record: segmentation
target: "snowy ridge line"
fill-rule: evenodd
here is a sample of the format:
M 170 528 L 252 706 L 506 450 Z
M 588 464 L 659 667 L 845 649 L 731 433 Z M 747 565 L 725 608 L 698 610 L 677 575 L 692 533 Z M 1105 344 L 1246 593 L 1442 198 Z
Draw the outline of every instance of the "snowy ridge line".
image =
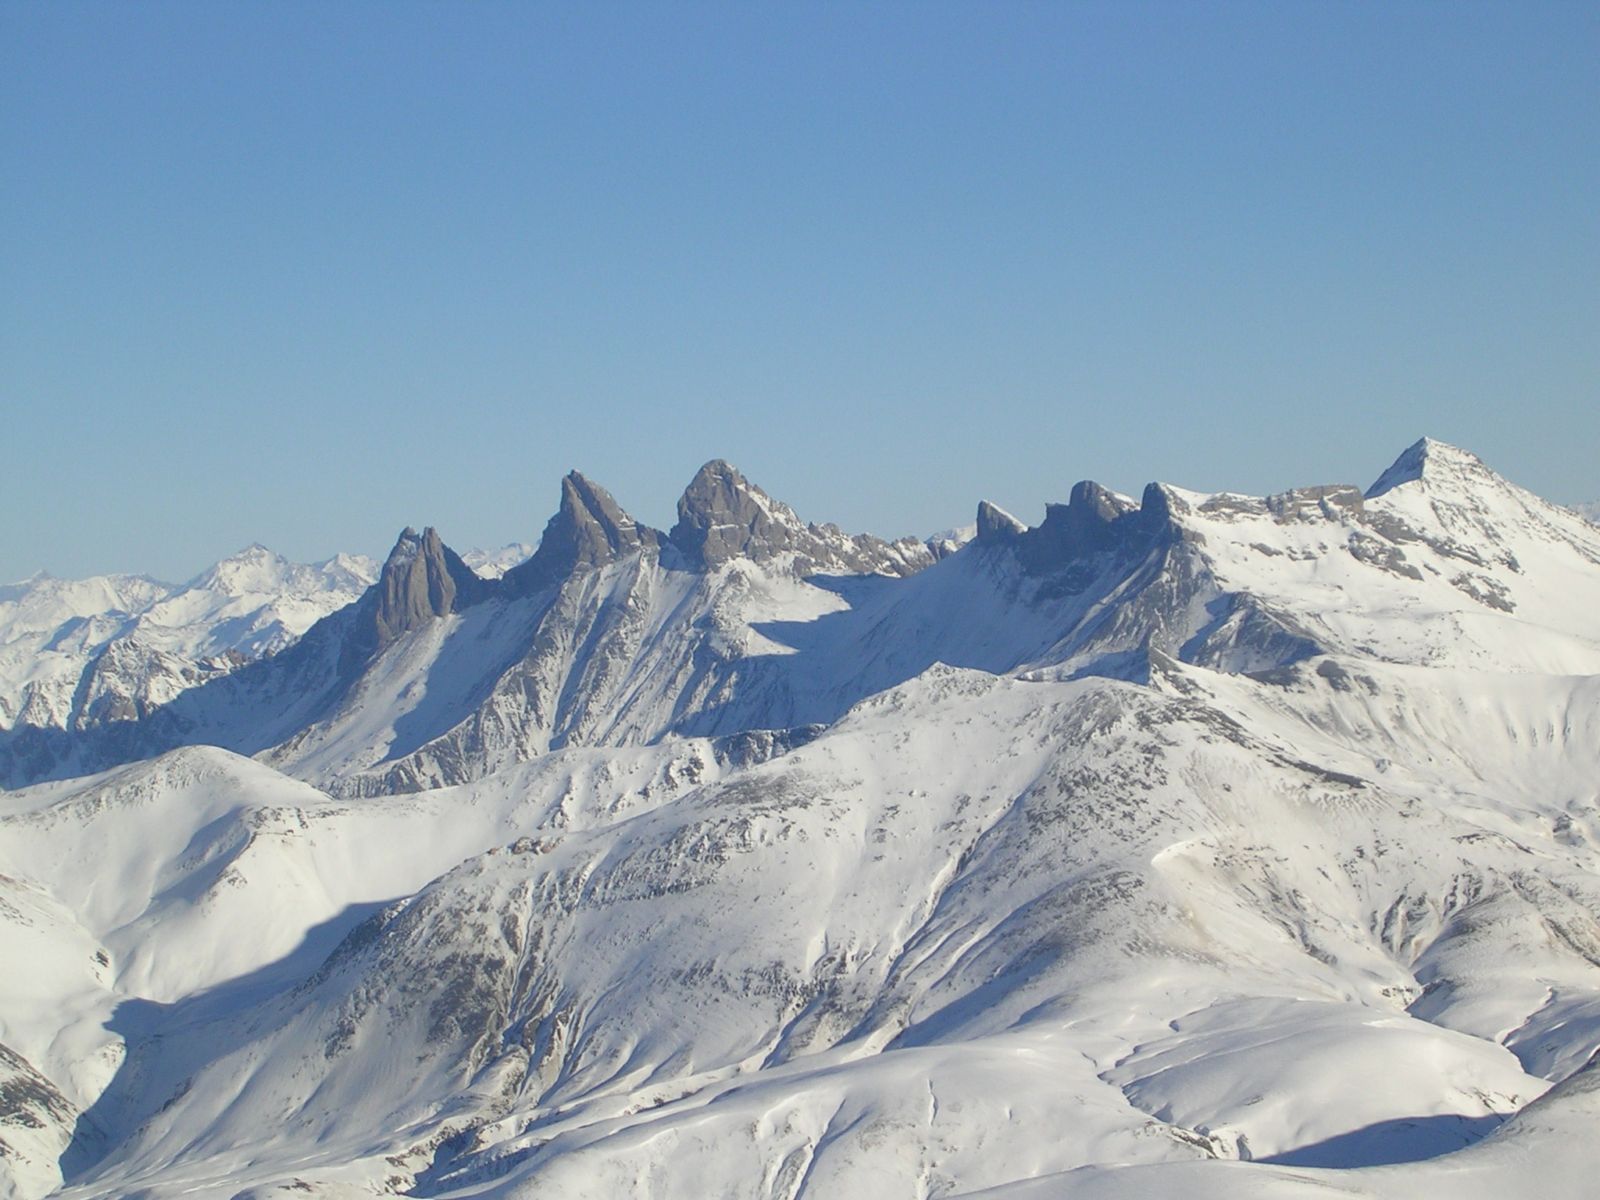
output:
M 536 553 L 497 579 L 482 579 L 431 530 L 404 533 L 372 589 L 271 662 L 182 681 L 132 654 L 105 655 L 60 721 L 18 722 L 0 738 L 0 780 L 10 785 L 89 771 L 198 740 L 257 755 L 345 794 L 373 794 L 455 783 L 573 742 L 632 743 L 674 733 L 704 735 L 827 724 L 856 702 L 940 660 L 997 672 L 1095 673 L 1144 678 L 1149 651 L 1237 671 L 1264 670 L 1331 649 L 1395 661 L 1460 662 L 1509 669 L 1592 669 L 1600 643 L 1591 566 L 1600 554 L 1593 527 L 1503 481 L 1466 452 L 1425 441 L 1409 449 L 1365 496 L 1354 486 L 1313 487 L 1262 499 L 1150 485 L 1140 503 L 1085 482 L 1031 530 L 984 503 L 973 540 L 937 556 L 805 524 L 721 461 L 706 465 L 690 485 L 671 534 L 640 526 L 594 483 L 572 473 Z M 1531 584 L 1513 542 L 1540 576 Z
M 697 474 L 669 533 L 638 525 L 592 482 L 572 474 L 538 549 L 491 581 L 429 531 L 407 531 L 368 589 L 283 649 L 183 690 L 135 717 L 6 736 L 0 763 L 19 786 L 0 794 L 0 961 L 29 963 L 0 982 L 0 1194 L 21 1197 L 629 1197 L 1230 1196 L 1588 1195 L 1600 1066 L 1600 528 L 1505 481 L 1467 452 L 1424 439 L 1366 488 L 1327 484 L 1260 498 L 1152 485 L 1136 500 L 1084 482 L 1031 529 L 988 504 L 959 546 L 915 549 L 808 525 L 719 461 Z

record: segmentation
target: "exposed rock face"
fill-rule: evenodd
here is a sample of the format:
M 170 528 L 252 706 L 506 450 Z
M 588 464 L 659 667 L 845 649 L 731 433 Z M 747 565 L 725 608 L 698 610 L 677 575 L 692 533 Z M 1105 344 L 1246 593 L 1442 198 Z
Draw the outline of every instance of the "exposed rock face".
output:
M 1159 484 L 1150 484 L 1140 505 L 1092 481 L 1081 481 L 1073 487 L 1067 504 L 1047 504 L 1045 521 L 1032 529 L 987 501 L 980 503 L 977 516 L 977 541 L 1012 544 L 1022 565 L 1032 574 L 1044 574 L 1065 568 L 1097 554 L 1113 551 L 1124 554 L 1144 553 L 1158 540 L 1180 538 L 1184 533 L 1173 519 L 1174 506 L 1184 503 Z
M 1267 497 L 1266 502 L 1269 511 L 1279 520 L 1303 520 L 1336 519 L 1342 514 L 1353 518 L 1361 515 L 1364 509 L 1364 500 L 1360 489 L 1352 485 L 1327 485 L 1295 489 Z
M 1027 526 L 1009 513 L 988 501 L 979 501 L 976 515 L 975 540 L 979 542 L 1011 541 L 1026 531 Z
M 505 584 L 515 594 L 526 594 L 555 582 L 579 570 L 605 565 L 642 549 L 657 550 L 664 539 L 659 531 L 636 523 L 605 489 L 573 470 L 563 479 L 561 499 L 558 511 L 547 524 L 536 552 L 525 562 L 506 573 Z
M 1037 557 L 1043 560 L 1061 562 L 1115 547 L 1119 539 L 1117 523 L 1126 516 L 1139 510 L 1132 502 L 1091 481 L 1084 481 L 1074 485 L 1067 505 L 1047 504 L 1045 520 L 1034 533 L 1032 541 Z
M 474 604 L 487 594 L 487 587 L 455 553 L 443 544 L 434 528 L 428 526 L 420 536 L 409 527 L 403 531 L 385 563 L 375 589 L 374 627 L 378 649 L 382 649 L 405 633 L 434 619 Z
M 821 572 L 874 573 L 907 576 L 931 564 L 935 557 L 926 544 L 910 538 L 890 543 L 870 535 L 848 535 L 835 526 L 803 523 L 794 511 L 749 482 L 737 469 L 721 459 L 708 462 L 698 471 L 677 504 L 678 520 L 668 538 L 691 570 L 711 570 L 736 557 L 762 562 L 793 554 L 795 571 L 801 576 Z
M 734 467 L 722 460 L 712 460 L 699 469 L 677 504 L 678 520 L 670 534 L 671 541 L 696 567 L 713 568 L 735 557 L 766 558 L 797 547 L 804 529 L 796 515 L 749 483 Z
M 1136 517 L 1137 524 L 1149 537 L 1168 535 L 1181 538 L 1186 532 L 1177 519 L 1190 511 L 1189 505 L 1173 488 L 1153 481 L 1144 488 Z
M 1206 498 L 1200 505 L 1200 512 L 1205 516 L 1227 520 L 1267 516 L 1278 522 L 1359 520 L 1365 508 L 1361 490 L 1353 485 L 1334 484 L 1297 488 L 1260 498 L 1230 493 L 1220 493 Z
M 924 543 L 936 563 L 956 553 L 976 537 L 976 523 L 935 533 L 927 538 Z
M 57 1161 L 70 1142 L 82 1115 L 50 1080 L 6 1045 L 0 1043 L 0 1165 L 0 1195 L 21 1199 L 44 1195 L 60 1185 L 61 1175 Z

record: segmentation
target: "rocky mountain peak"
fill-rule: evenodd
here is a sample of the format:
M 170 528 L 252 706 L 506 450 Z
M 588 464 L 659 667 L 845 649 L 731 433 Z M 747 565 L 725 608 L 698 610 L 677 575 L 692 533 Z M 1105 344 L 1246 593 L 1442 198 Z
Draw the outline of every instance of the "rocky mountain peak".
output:
M 724 460 L 715 459 L 700 468 L 677 503 L 678 519 L 668 537 L 690 570 L 711 570 L 737 557 L 759 562 L 789 556 L 793 571 L 802 576 L 826 572 L 909 575 L 933 563 L 934 554 L 926 544 L 911 538 L 892 543 L 868 534 L 849 535 L 833 524 L 804 523 L 789 506 L 771 497 Z
M 743 493 L 753 493 L 769 499 L 761 489 L 749 481 L 735 466 L 723 458 L 708 460 L 695 473 L 679 502 L 680 518 L 687 511 L 724 511 L 736 496 Z
M 981 500 L 977 508 L 974 540 L 981 542 L 1010 541 L 1027 531 L 1027 526 L 1013 515 L 989 501 Z
M 546 525 L 537 552 L 504 575 L 508 587 L 519 594 L 533 591 L 576 570 L 604 565 L 639 550 L 658 547 L 663 539 L 659 531 L 638 524 L 604 488 L 574 470 L 563 478 L 559 508 Z
M 1139 504 L 1092 481 L 1081 481 L 1072 488 L 1067 504 L 1047 504 L 1045 520 L 1038 526 L 1030 528 L 1008 513 L 987 501 L 980 503 L 977 520 L 977 541 L 1013 544 L 1024 567 L 1035 574 L 1053 571 L 1090 555 L 1108 551 L 1142 551 L 1156 541 L 1182 535 L 1174 523 L 1174 512 L 1182 509 L 1185 503 L 1164 485 L 1152 483 L 1146 489 Z
M 1081 481 L 1072 488 L 1067 505 L 1047 504 L 1046 518 L 1037 531 L 1040 541 L 1050 547 L 1054 556 L 1067 558 L 1110 548 L 1118 540 L 1113 526 L 1122 518 L 1139 509 L 1133 502 L 1092 481 Z
M 404 633 L 478 601 L 486 594 L 486 584 L 471 571 L 454 551 L 445 546 L 434 528 L 428 527 L 420 535 L 408 526 L 400 535 L 383 566 L 377 583 L 374 622 L 379 650 Z
M 1188 512 L 1190 506 L 1171 488 L 1156 481 L 1145 486 L 1138 509 L 1138 523 L 1147 535 L 1152 536 L 1179 532 L 1176 528 L 1176 518 Z
M 746 557 L 759 560 L 787 550 L 800 549 L 807 530 L 793 511 L 752 484 L 728 462 L 718 459 L 702 465 L 677 503 L 678 520 L 668 537 L 693 566 L 711 569 L 735 557 Z

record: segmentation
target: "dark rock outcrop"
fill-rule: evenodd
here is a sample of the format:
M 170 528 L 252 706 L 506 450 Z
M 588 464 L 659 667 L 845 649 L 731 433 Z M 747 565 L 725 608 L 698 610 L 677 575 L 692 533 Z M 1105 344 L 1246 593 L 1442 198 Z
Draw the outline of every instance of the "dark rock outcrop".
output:
M 377 651 L 384 648 L 405 633 L 432 620 L 476 603 L 488 594 L 488 583 L 474 574 L 454 551 L 445 546 L 432 526 L 419 535 L 409 527 L 403 531 L 385 563 L 373 592 L 373 628 Z
M 975 540 L 981 543 L 1008 542 L 1014 540 L 1027 531 L 1027 526 L 1009 513 L 988 501 L 984 500 L 979 502 L 977 510 Z
M 678 520 L 668 536 L 689 563 L 698 569 L 711 569 L 735 557 L 766 558 L 800 547 L 805 529 L 793 512 L 770 498 L 724 460 L 713 460 L 700 468 L 677 503 Z
M 658 550 L 665 538 L 659 531 L 639 524 L 625 512 L 605 489 L 573 470 L 563 480 L 559 509 L 548 522 L 534 555 L 504 575 L 504 585 L 512 594 L 524 595 L 558 582 L 578 570 L 591 569 L 618 560 L 641 549 Z
M 823 572 L 910 575 L 932 563 L 935 555 L 926 544 L 911 538 L 891 543 L 870 535 L 847 535 L 835 525 L 806 524 L 788 507 L 749 482 L 735 467 L 720 458 L 701 466 L 677 504 L 678 520 L 667 537 L 687 568 L 698 571 L 713 570 L 736 557 L 761 562 L 792 554 L 794 571 L 801 576 Z
M 1130 513 L 1139 511 L 1132 502 L 1091 481 L 1083 481 L 1073 487 L 1067 504 L 1048 504 L 1046 510 L 1046 517 L 1031 538 L 1037 557 L 1049 561 L 1066 561 L 1116 547 L 1120 539 L 1119 521 Z
M 1183 502 L 1160 484 L 1149 484 L 1139 505 L 1090 480 L 1074 485 L 1067 504 L 1047 504 L 1045 520 L 1037 527 L 1028 527 L 990 502 L 979 503 L 976 540 L 980 543 L 1011 545 L 1024 568 L 1032 574 L 1045 574 L 1078 564 L 1095 555 L 1109 552 L 1125 556 L 1142 554 L 1158 543 L 1183 539 L 1184 532 L 1174 518 L 1174 508 Z

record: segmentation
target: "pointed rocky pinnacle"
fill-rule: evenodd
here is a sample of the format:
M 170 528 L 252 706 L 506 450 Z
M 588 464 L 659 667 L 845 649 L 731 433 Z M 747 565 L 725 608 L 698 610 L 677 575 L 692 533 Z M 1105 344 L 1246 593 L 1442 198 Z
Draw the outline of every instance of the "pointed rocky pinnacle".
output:
M 505 575 L 505 585 L 515 594 L 527 594 L 571 574 L 575 570 L 596 567 L 617 560 L 640 549 L 658 547 L 664 537 L 659 531 L 640 525 L 620 507 L 610 493 L 575 470 L 563 478 L 559 508 L 547 524 L 535 554 Z
M 1140 505 L 1092 481 L 1081 481 L 1073 487 L 1067 504 L 1047 504 L 1045 520 L 1032 529 L 989 501 L 979 503 L 976 539 L 979 543 L 1011 545 L 1029 573 L 1045 573 L 1100 552 L 1141 553 L 1157 542 L 1182 538 L 1183 531 L 1173 515 L 1184 503 L 1167 487 L 1152 482 L 1145 490 Z
M 709 569 L 738 556 L 759 560 L 790 549 L 800 549 L 809 539 L 806 528 L 792 510 L 771 498 L 726 461 L 718 459 L 702 465 L 677 503 L 678 520 L 668 537 L 695 569 Z
M 410 527 L 404 529 L 384 564 L 375 587 L 377 597 L 374 624 L 378 649 L 382 649 L 406 632 L 476 602 L 487 593 L 487 586 L 449 547 L 445 546 L 434 528 L 428 526 L 420 536 Z
M 1081 481 L 1072 488 L 1067 505 L 1047 504 L 1046 517 L 1037 530 L 1039 541 L 1049 555 L 1064 561 L 1081 555 L 1111 548 L 1118 543 L 1117 521 L 1138 509 L 1133 503 L 1092 481 Z

